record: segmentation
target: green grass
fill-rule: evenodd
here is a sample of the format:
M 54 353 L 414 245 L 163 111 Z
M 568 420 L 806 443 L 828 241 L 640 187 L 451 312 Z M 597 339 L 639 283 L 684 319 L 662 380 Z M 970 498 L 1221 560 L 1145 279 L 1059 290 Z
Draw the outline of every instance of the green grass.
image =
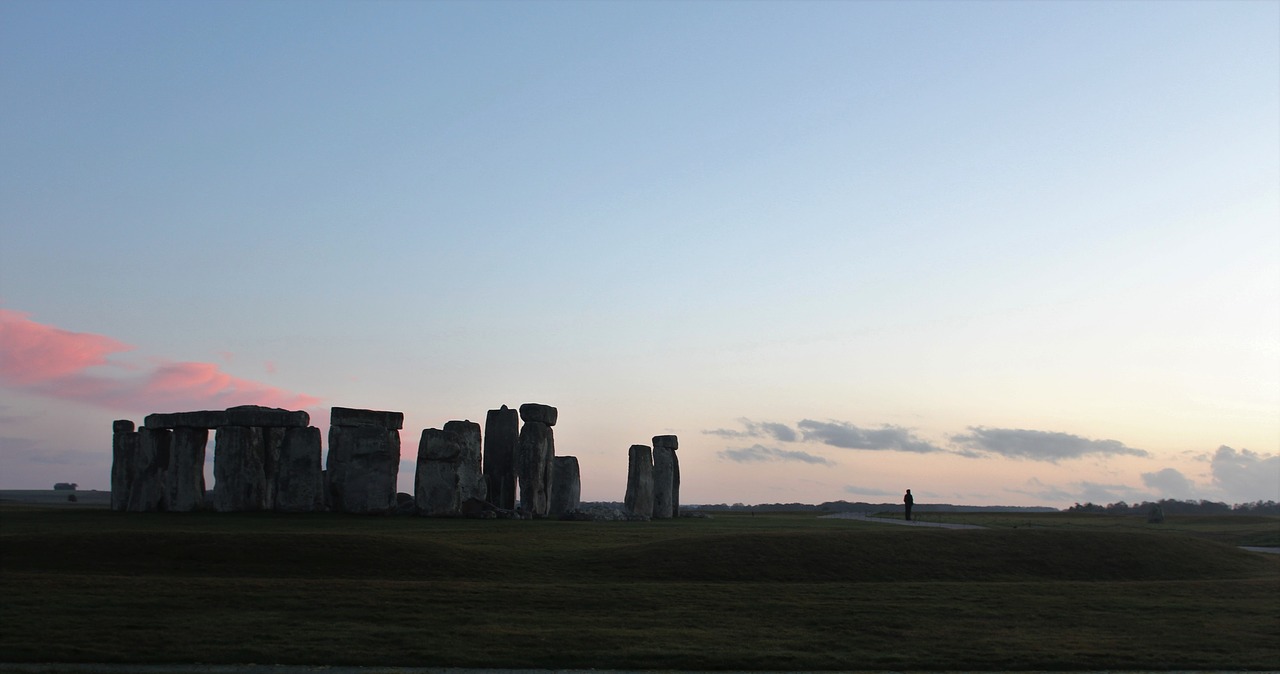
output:
M 1144 516 L 1128 516 L 1094 513 L 1067 513 L 967 512 L 963 513 L 941 512 L 912 513 L 918 521 L 969 524 L 995 528 L 1049 529 L 1185 535 L 1240 546 L 1261 546 L 1280 547 L 1280 517 L 1245 515 L 1179 515 L 1167 517 L 1162 524 L 1149 524 Z M 875 517 L 902 518 L 902 513 L 877 513 Z
M 950 531 L 818 519 L 811 514 L 733 515 L 648 523 L 577 523 L 367 518 L 332 515 L 122 514 L 97 510 L 0 508 L 0 662 L 255 663 L 519 668 L 843 670 L 854 669 L 1278 669 L 1280 660 L 1280 558 L 1242 551 L 1206 535 L 1209 523 L 1152 532 L 1074 522 L 1067 526 L 1005 526 L 983 531 Z

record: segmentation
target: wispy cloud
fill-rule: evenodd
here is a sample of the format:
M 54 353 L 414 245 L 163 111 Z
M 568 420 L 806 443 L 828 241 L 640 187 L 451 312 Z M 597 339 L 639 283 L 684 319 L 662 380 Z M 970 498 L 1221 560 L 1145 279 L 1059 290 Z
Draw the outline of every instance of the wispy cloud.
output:
M 1088 455 L 1128 455 L 1145 457 L 1150 455 L 1144 450 L 1129 447 L 1116 440 L 1094 440 L 1066 433 L 1033 430 L 988 428 L 980 427 L 969 427 L 969 433 L 952 436 L 951 441 L 971 452 L 967 455 L 993 454 L 1006 457 L 1053 462 L 1065 459 L 1079 458 Z
M 1280 454 L 1266 455 L 1245 449 L 1237 450 L 1224 445 L 1219 447 L 1212 457 L 1211 466 L 1214 484 L 1230 499 L 1237 502 L 1249 502 L 1259 500 L 1280 500 Z
M 842 491 L 849 494 L 865 496 L 898 496 L 897 492 L 890 491 L 869 487 L 863 487 L 851 485 L 847 485 L 843 487 Z
M 1092 503 L 1103 505 L 1121 501 L 1132 502 L 1139 502 L 1150 497 L 1128 485 L 1106 484 L 1088 481 L 1075 482 L 1065 487 L 1047 484 L 1035 478 L 1031 478 L 1023 489 L 1011 488 L 1006 491 L 1013 493 L 1029 495 L 1043 502 L 1071 503 Z
M 199 362 L 169 362 L 145 368 L 111 361 L 111 356 L 133 350 L 132 346 L 102 335 L 72 332 L 30 320 L 24 313 L 0 308 L 0 340 L 6 347 L 0 351 L 0 386 L 58 399 L 87 403 L 110 409 L 139 413 L 230 407 L 245 404 L 300 409 L 317 406 L 322 399 L 226 374 L 215 364 Z
M 774 422 L 755 422 L 746 418 L 739 418 L 739 423 L 743 425 L 743 430 L 725 429 L 704 430 L 702 433 L 730 438 L 742 438 L 753 437 L 770 438 L 783 442 L 796 442 L 799 438 L 797 432 L 786 424 Z
M 797 462 L 829 466 L 836 466 L 835 462 L 820 456 L 797 450 L 787 450 L 757 444 L 746 448 L 728 449 L 718 452 L 719 457 L 726 460 L 742 463 L 767 462 Z
M 908 428 L 887 425 L 872 429 L 862 428 L 847 422 L 839 421 L 831 421 L 823 422 L 806 419 L 796 424 L 805 441 L 814 441 L 840 448 L 866 450 L 884 450 L 922 453 L 945 452 L 943 448 L 917 438 Z

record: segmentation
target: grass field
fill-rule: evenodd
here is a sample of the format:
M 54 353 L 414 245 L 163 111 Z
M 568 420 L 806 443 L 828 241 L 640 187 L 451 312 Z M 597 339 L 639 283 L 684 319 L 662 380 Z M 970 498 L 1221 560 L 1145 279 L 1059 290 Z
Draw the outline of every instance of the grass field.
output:
M 820 519 L 811 514 L 730 514 L 652 523 L 440 520 L 329 515 L 121 514 L 98 509 L 0 506 L 0 662 L 248 663 L 536 668 L 849 670 L 1280 669 L 1280 556 L 1241 551 L 1235 544 L 1268 540 L 1280 530 L 1280 518 L 1226 518 L 1223 522 L 1170 519 L 1158 528 L 1103 516 L 935 514 L 949 521 L 984 524 L 989 530 L 953 531 Z

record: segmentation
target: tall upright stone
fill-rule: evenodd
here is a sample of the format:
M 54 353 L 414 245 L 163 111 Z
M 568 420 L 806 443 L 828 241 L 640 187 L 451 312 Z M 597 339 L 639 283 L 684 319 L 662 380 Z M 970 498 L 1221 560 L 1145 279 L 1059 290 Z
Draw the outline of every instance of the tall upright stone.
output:
M 554 453 L 554 439 L 552 429 L 558 415 L 555 407 L 533 403 L 526 403 L 519 408 L 520 416 L 524 423 L 520 431 L 516 455 L 516 468 L 520 498 L 522 508 L 536 517 L 546 517 L 549 513 Z
M 466 420 L 452 420 L 445 423 L 443 430 L 457 433 L 463 442 L 458 464 L 460 496 L 463 502 L 471 499 L 485 501 L 487 497 L 487 485 L 482 469 L 482 441 L 481 426 L 477 423 Z
M 653 516 L 654 503 L 653 454 L 650 446 L 640 445 L 632 445 L 629 450 L 628 480 L 624 503 L 626 511 L 632 516 L 647 519 Z
M 504 405 L 498 410 L 489 410 L 486 417 L 483 442 L 483 471 L 487 485 L 488 501 L 499 508 L 510 510 L 515 507 L 516 489 L 515 455 L 519 440 L 519 412 Z
M 123 512 L 127 511 L 139 445 L 138 433 L 136 432 L 134 422 L 130 420 L 114 420 L 113 426 L 111 485 L 111 510 Z
M 277 488 L 277 474 L 281 460 L 282 447 L 286 431 L 286 427 L 263 427 L 264 446 L 263 451 L 263 468 L 266 488 L 264 502 L 265 509 L 274 510 Z
M 425 516 L 461 516 L 463 503 L 459 468 L 464 452 L 465 439 L 456 431 L 430 428 L 422 432 L 418 451 L 415 476 L 415 503 L 418 513 Z
M 403 413 L 333 407 L 331 411 L 326 475 L 328 486 L 328 502 L 331 509 L 340 512 L 367 514 L 384 514 L 390 512 L 396 505 L 396 482 L 400 458 L 400 430 L 403 424 Z
M 580 505 L 581 480 L 579 463 L 577 458 L 573 456 L 558 456 L 553 459 L 552 485 L 550 495 L 549 515 L 554 516 L 559 516 L 578 509 Z
M 680 478 L 678 458 L 676 452 L 678 448 L 678 437 L 674 435 L 662 435 L 653 437 L 654 459 L 654 518 L 679 517 L 679 500 Z
M 264 464 L 264 434 L 262 428 L 243 426 L 222 426 L 215 431 L 214 470 L 214 508 L 220 512 L 260 511 L 267 507 L 267 488 Z
M 172 459 L 168 476 L 168 510 L 176 512 L 190 512 L 204 508 L 205 492 L 204 466 L 209 433 L 206 428 L 178 427 L 173 430 L 171 450 Z
M 672 517 L 673 500 L 672 495 L 674 464 L 674 451 L 667 447 L 655 447 L 653 451 L 653 485 L 654 500 L 653 519 L 666 519 Z
M 172 430 L 143 427 L 138 430 L 139 446 L 133 466 L 133 475 L 130 487 L 130 495 L 127 510 L 131 512 L 159 512 L 168 510 L 168 486 L 167 481 L 171 457 Z
M 324 510 L 324 486 L 320 429 L 311 426 L 303 428 L 293 427 L 285 429 L 280 445 L 278 460 L 274 474 L 274 498 L 273 509 L 279 512 L 315 512 Z

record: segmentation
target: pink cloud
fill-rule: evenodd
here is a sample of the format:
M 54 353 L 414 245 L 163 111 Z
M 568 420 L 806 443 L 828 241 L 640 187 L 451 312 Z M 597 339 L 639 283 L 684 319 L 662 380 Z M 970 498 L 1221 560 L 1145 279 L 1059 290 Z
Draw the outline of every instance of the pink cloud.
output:
M 237 405 L 252 404 L 291 409 L 305 409 L 317 406 L 322 399 L 226 374 L 216 364 L 196 362 L 165 362 L 143 370 L 139 375 L 119 376 L 90 372 L 92 368 L 108 365 L 137 369 L 110 362 L 107 356 L 131 350 L 131 346 L 102 335 L 72 332 L 30 321 L 23 313 L 0 308 L 0 385 L 58 399 L 71 400 L 139 414 L 225 408 Z
M 27 385 L 76 374 L 88 368 L 106 364 L 108 355 L 131 350 L 131 346 L 101 335 L 72 332 L 30 321 L 27 314 L 0 308 L 0 344 L 4 345 L 0 353 L 0 382 Z

